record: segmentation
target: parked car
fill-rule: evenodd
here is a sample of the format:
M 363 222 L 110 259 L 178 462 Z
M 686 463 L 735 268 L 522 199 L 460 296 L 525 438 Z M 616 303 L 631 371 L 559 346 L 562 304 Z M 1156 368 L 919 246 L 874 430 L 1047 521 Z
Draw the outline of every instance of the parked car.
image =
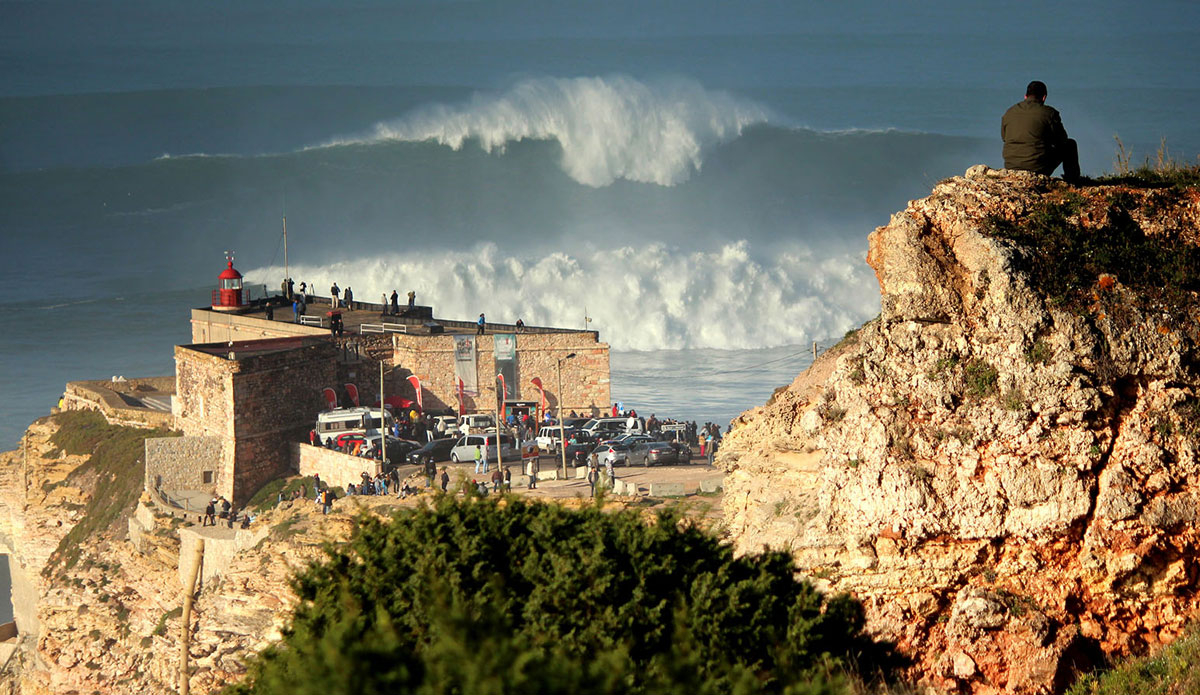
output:
M 470 434 L 460 437 L 455 443 L 451 450 L 451 460 L 457 463 L 474 461 L 476 446 L 482 446 L 484 457 L 493 462 L 496 460 L 496 443 L 497 435 L 494 431 L 486 434 Z M 518 454 L 513 447 L 514 441 L 510 435 L 499 435 L 500 447 L 500 455 L 502 460 L 516 458 Z
M 438 415 L 433 418 L 432 425 L 436 434 L 438 423 L 443 423 L 444 429 L 444 436 L 454 438 L 459 434 L 459 426 L 457 418 L 452 415 Z
M 421 446 L 418 442 L 410 440 L 396 438 L 388 435 L 386 440 L 387 444 L 387 456 L 389 463 L 398 463 L 404 460 L 408 453 Z M 335 443 L 339 448 L 348 444 L 352 445 L 359 442 L 370 449 L 378 449 L 380 435 L 374 435 L 351 432 L 342 434 L 336 438 Z
M 409 464 L 421 466 L 430 460 L 434 463 L 451 460 L 451 451 L 457 442 L 455 438 L 444 438 L 431 441 L 412 451 L 407 455 L 406 459 Z
M 569 460 L 575 460 L 581 452 L 585 459 L 596 447 L 598 443 L 593 435 L 582 431 L 577 431 L 574 433 L 568 433 L 568 441 L 566 449 L 566 455 Z
M 641 418 L 633 418 L 633 427 L 628 427 L 630 418 L 594 418 L 588 421 L 581 429 L 594 434 L 606 432 L 615 436 L 633 433 L 645 433 L 644 424 Z
M 536 440 L 538 446 L 543 452 L 556 453 L 560 445 L 560 428 L 556 425 L 545 425 L 540 428 L 537 435 Z M 570 429 L 564 428 L 569 439 Z
M 603 464 L 608 460 L 612 460 L 614 466 L 619 465 L 629 465 L 629 455 L 630 449 L 629 445 L 620 442 L 612 441 L 613 442 L 603 443 L 592 452 L 596 455 L 598 463 Z
M 459 434 L 478 434 L 490 429 L 494 429 L 496 425 L 494 418 L 489 414 L 480 414 L 469 414 L 461 416 L 459 427 Z
M 679 449 L 670 442 L 658 441 L 646 439 L 632 443 L 629 454 L 630 465 L 639 464 L 643 466 L 675 463 L 679 462 Z

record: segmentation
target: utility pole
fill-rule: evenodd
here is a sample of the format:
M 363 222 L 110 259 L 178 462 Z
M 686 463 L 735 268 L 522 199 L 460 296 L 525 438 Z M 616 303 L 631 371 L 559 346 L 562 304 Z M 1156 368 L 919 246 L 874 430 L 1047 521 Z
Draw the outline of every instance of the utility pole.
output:
M 203 560 L 205 542 L 203 537 L 197 539 L 193 564 L 190 573 L 182 610 L 180 670 L 179 674 L 180 684 L 180 695 L 189 695 L 190 686 L 189 667 L 190 625 L 196 583 Z
M 382 468 L 386 468 L 388 460 L 387 457 L 386 442 L 387 434 L 386 415 L 387 411 L 384 396 L 384 361 L 381 356 L 380 363 L 380 399 L 381 421 L 380 425 L 381 435 L 381 446 Z
M 564 361 L 574 358 L 577 353 L 570 353 L 564 357 L 557 360 L 558 396 L 558 414 L 560 434 L 560 447 L 563 479 L 565 480 L 567 476 L 566 447 L 563 407 L 562 366 Z

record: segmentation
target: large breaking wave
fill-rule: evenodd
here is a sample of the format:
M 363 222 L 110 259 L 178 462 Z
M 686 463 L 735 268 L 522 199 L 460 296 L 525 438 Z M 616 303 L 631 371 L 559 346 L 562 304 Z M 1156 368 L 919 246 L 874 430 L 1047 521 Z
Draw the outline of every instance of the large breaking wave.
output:
M 646 83 L 627 76 L 528 79 L 499 94 L 478 95 L 462 106 L 437 105 L 425 107 L 397 120 L 377 124 L 369 135 L 333 139 L 328 145 L 368 143 L 388 140 L 418 142 L 432 140 L 457 150 L 468 140 L 475 140 L 488 152 L 503 151 L 508 143 L 528 139 L 557 141 L 562 149 L 561 167 L 572 179 L 589 186 L 605 186 L 618 179 L 669 186 L 682 182 L 702 166 L 704 150 L 713 145 L 739 137 L 745 127 L 769 120 L 766 108 L 722 91 L 707 90 L 697 82 L 680 78 Z
M 710 348 L 739 349 L 798 344 L 839 334 L 878 312 L 878 290 L 860 252 L 820 257 L 803 250 L 781 253 L 768 262 L 754 260 L 748 241 L 741 240 L 714 250 L 685 252 L 662 244 L 572 254 L 558 252 L 532 257 L 507 255 L 491 242 L 465 251 L 444 252 L 419 259 L 397 255 L 324 265 L 292 266 L 291 277 L 309 284 L 324 296 L 333 282 L 352 286 L 357 300 L 377 302 L 395 288 L 402 298 L 412 288 L 421 302 L 432 304 L 438 317 L 468 320 L 484 311 L 489 321 L 511 323 L 520 317 L 527 324 L 583 328 L 586 315 L 605 341 L 618 349 Z M 247 280 L 275 286 L 284 269 L 272 266 L 248 272 Z

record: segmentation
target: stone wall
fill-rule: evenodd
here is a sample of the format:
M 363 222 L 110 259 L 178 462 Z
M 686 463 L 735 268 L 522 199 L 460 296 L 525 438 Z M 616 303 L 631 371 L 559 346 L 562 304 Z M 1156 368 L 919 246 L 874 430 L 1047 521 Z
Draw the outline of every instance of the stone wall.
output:
M 382 469 L 380 461 L 353 456 L 336 451 L 303 444 L 292 444 L 292 452 L 299 474 L 303 476 L 319 475 L 322 481 L 332 486 L 345 488 L 350 483 L 357 484 L 361 482 L 361 473 L 365 471 L 372 476 L 378 474 Z
M 192 343 L 199 344 L 235 341 L 258 340 L 266 338 L 305 336 L 329 336 L 329 329 L 258 317 L 218 312 L 207 309 L 193 309 L 191 315 Z M 280 316 L 291 316 L 291 305 L 277 309 Z
M 187 435 L 220 437 L 224 442 L 222 464 L 214 488 L 238 506 L 247 501 L 262 484 L 291 470 L 289 443 L 304 440 L 324 405 L 321 389 L 338 383 L 337 349 L 325 339 L 316 338 L 281 344 L 277 350 L 260 349 L 270 343 L 234 344 L 232 360 L 221 345 L 177 347 L 177 425 Z
M 178 573 L 181 586 L 186 587 L 189 576 L 195 561 L 195 551 L 198 540 L 203 537 L 205 544 L 198 581 L 202 585 L 227 570 L 234 559 L 239 553 L 256 545 L 269 533 L 269 527 L 260 524 L 257 528 L 231 530 L 223 527 L 186 527 L 179 529 L 180 543 Z
M 561 407 L 584 414 L 596 413 L 610 406 L 609 346 L 598 341 L 596 333 L 579 331 L 557 333 L 517 334 L 517 384 L 509 384 L 517 399 L 535 401 L 540 397 L 530 380 L 539 376 L 546 390 L 547 406 L 554 411 Z M 453 335 L 424 336 L 397 334 L 392 337 L 394 348 L 393 363 L 407 373 L 417 374 L 423 384 L 425 409 L 447 408 L 457 409 L 457 383 L 455 379 Z M 489 411 L 495 403 L 497 388 L 492 335 L 477 336 L 476 372 L 481 394 L 467 397 L 466 411 Z M 573 352 L 577 356 L 562 363 L 562 394 L 558 388 L 557 361 Z M 404 397 L 415 398 L 412 388 L 400 392 Z
M 217 475 L 221 468 L 223 457 L 223 439 L 215 436 L 187 436 L 183 437 L 152 438 L 145 440 L 145 489 L 182 490 L 213 490 L 217 481 Z
M 68 382 L 65 386 L 62 403 L 63 410 L 92 410 L 102 413 L 110 424 L 144 428 L 172 427 L 172 413 L 140 407 L 130 407 L 119 394 L 104 386 L 111 382 L 100 380 L 98 381 L 78 381 Z M 169 377 L 159 377 L 152 380 L 169 379 Z

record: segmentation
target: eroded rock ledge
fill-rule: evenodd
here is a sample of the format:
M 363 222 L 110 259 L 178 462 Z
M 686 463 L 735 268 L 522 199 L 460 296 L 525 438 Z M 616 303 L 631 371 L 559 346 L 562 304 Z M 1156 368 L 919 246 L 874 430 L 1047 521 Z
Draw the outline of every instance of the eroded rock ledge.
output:
M 980 693 L 1054 693 L 1104 655 L 1137 652 L 1173 639 L 1199 607 L 1200 398 L 1200 305 L 1193 287 L 1147 290 L 1119 263 L 1066 297 L 1029 269 L 1042 251 L 996 233 L 1051 209 L 1068 211 L 1063 224 L 1081 234 L 1106 233 L 1118 213 L 1125 228 L 1171 250 L 1200 245 L 1200 190 L 1075 187 L 1033 173 L 993 171 L 980 166 L 942 183 L 870 235 L 868 261 L 877 272 L 883 311 L 766 404 L 740 416 L 717 459 L 728 471 L 723 511 L 738 550 L 778 547 L 792 551 L 801 570 L 835 591 L 851 591 L 866 603 L 871 627 L 917 659 L 913 674 L 939 690 Z

